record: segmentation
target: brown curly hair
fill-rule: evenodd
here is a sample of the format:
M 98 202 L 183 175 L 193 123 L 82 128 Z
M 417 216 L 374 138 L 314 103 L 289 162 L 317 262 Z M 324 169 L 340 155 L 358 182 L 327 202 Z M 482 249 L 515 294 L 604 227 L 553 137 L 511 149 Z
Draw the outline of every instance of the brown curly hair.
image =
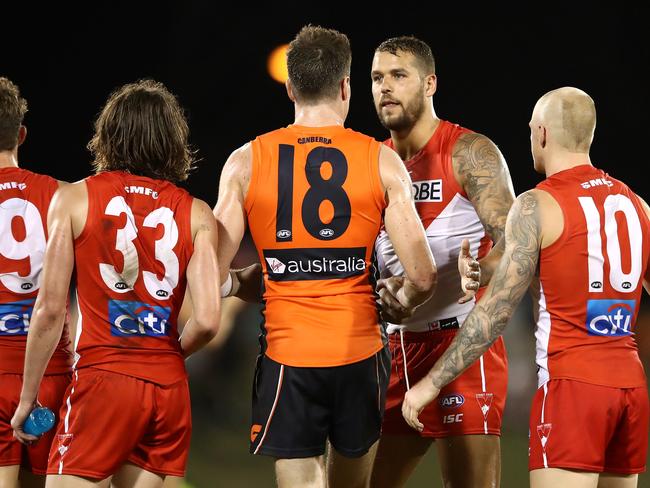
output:
M 142 80 L 123 86 L 112 93 L 95 122 L 95 134 L 87 146 L 94 156 L 93 166 L 96 172 L 121 170 L 137 175 L 177 182 L 186 179 L 195 162 L 194 153 L 188 145 L 189 128 L 184 113 L 175 96 L 161 83 L 151 80 Z

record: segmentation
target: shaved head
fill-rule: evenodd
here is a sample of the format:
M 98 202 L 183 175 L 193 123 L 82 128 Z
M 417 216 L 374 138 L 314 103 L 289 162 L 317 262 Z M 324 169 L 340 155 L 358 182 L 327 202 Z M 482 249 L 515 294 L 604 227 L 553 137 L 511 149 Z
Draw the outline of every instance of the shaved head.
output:
M 552 141 L 561 147 L 571 152 L 588 153 L 593 138 L 596 122 L 596 113 L 594 101 L 588 94 L 581 90 L 573 87 L 564 87 L 549 92 L 542 96 L 537 103 L 533 112 L 533 122 L 545 126 Z

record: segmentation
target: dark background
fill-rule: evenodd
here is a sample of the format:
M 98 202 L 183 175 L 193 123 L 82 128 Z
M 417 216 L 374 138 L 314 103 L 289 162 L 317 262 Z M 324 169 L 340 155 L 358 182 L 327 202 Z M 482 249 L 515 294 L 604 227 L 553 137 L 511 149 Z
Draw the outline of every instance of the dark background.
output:
M 577 86 L 593 96 L 599 114 L 591 160 L 648 200 L 647 184 L 649 95 L 646 72 L 650 66 L 650 16 L 646 7 L 599 8 L 519 2 L 509 9 L 458 2 L 395 3 L 353 6 L 360 14 L 351 14 L 352 3 L 286 3 L 257 7 L 209 2 L 97 3 L 83 7 L 4 3 L 0 7 L 0 73 L 19 85 L 30 109 L 26 117 L 29 138 L 19 152 L 22 166 L 72 182 L 90 174 L 90 155 L 85 147 L 92 134 L 93 121 L 111 91 L 118 86 L 147 76 L 163 82 L 177 95 L 189 118 L 192 142 L 202 162 L 185 186 L 196 196 L 214 206 L 220 169 L 230 152 L 259 134 L 293 122 L 293 109 L 282 86 L 267 76 L 266 57 L 275 46 L 290 41 L 303 24 L 311 23 L 339 29 L 350 37 L 353 53 L 352 81 L 353 95 L 347 126 L 382 139 L 386 137 L 372 106 L 369 71 L 374 48 L 386 37 L 413 33 L 431 45 L 437 64 L 438 90 L 433 100 L 438 116 L 487 135 L 500 147 L 509 165 L 517 194 L 542 180 L 532 169 L 527 125 L 535 101 L 548 90 L 568 85 Z M 271 461 L 247 455 L 251 379 L 257 347 L 258 311 L 230 300 L 232 334 L 223 333 L 214 347 L 189 360 L 195 429 L 187 480 L 197 487 L 273 486 Z M 527 411 L 535 388 L 533 339 L 528 304 L 523 304 L 505 336 L 510 354 L 510 389 L 503 436 L 504 486 L 526 486 Z M 409 486 L 440 486 L 430 454 Z M 639 319 L 645 323 L 638 338 L 645 358 L 650 348 L 647 300 Z M 253 259 L 248 253 L 238 257 L 241 264 Z

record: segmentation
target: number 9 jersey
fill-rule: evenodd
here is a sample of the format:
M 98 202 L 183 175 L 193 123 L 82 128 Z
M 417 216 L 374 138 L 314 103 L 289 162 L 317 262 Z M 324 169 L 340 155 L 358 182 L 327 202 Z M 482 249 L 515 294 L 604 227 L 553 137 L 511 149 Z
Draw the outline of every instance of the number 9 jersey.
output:
M 47 237 L 47 215 L 50 202 L 58 187 L 58 182 L 49 176 L 37 174 L 21 168 L 0 168 L 0 373 L 23 374 L 23 369 L 27 335 L 34 303 L 38 293 Z M 72 361 L 68 348 L 69 344 L 68 329 L 64 327 L 61 339 L 46 369 L 46 374 L 59 374 L 69 372 Z
M 172 384 L 186 377 L 176 322 L 186 288 L 186 268 L 193 251 L 191 228 L 191 211 L 193 199 L 187 192 L 166 181 L 114 171 L 101 173 L 86 179 L 88 195 L 88 209 L 85 227 L 74 243 L 79 316 L 75 346 L 75 367 L 79 369 L 90 366 L 138 378 L 162 385 Z
M 645 387 L 646 380 L 634 337 L 635 324 L 639 309 L 644 277 L 649 264 L 650 248 L 650 222 L 638 197 L 623 183 L 589 165 L 580 165 L 553 175 L 536 186 L 551 195 L 561 207 L 564 218 L 564 230 L 556 242 L 541 250 L 539 264 L 539 285 L 537 291 L 537 324 L 536 329 L 538 377 L 540 387 L 550 379 L 569 379 L 597 385 L 620 388 Z

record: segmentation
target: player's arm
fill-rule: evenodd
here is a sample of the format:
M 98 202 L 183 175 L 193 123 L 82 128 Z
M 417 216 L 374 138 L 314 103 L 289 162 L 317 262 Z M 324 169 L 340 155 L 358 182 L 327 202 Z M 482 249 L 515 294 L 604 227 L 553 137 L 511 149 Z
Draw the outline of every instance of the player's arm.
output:
M 225 164 L 220 177 L 218 200 L 213 211 L 216 218 L 220 236 L 218 250 L 218 256 L 221 267 L 220 283 L 228 289 L 222 290 L 222 296 L 239 295 L 240 286 L 247 293 L 251 289 L 256 291 L 261 289 L 261 273 L 242 274 L 230 271 L 230 266 L 240 246 L 246 227 L 245 199 L 249 186 L 252 173 L 252 145 L 248 143 L 232 153 Z M 232 286 L 227 285 L 228 280 L 232 280 Z
M 457 180 L 466 193 L 487 233 L 495 244 L 489 254 L 480 260 L 481 271 L 480 282 L 481 287 L 487 285 L 504 251 L 504 244 L 503 240 L 508 212 L 515 198 L 511 179 L 505 159 L 497 147 L 490 139 L 483 135 L 475 133 L 467 133 L 460 136 L 454 146 L 452 160 L 454 172 Z
M 421 410 L 437 396 L 441 388 L 457 377 L 478 358 L 483 354 L 503 331 L 519 302 L 528 288 L 537 270 L 540 249 L 542 245 L 542 232 L 540 204 L 540 196 L 538 190 L 531 190 L 519 196 L 509 212 L 506 227 L 504 255 L 496 269 L 485 294 L 469 314 L 455 338 L 427 375 L 405 394 L 402 412 L 409 425 L 418 430 L 424 428 L 417 418 Z
M 384 187 L 387 203 L 384 216 L 384 225 L 398 257 L 403 266 L 405 273 L 404 279 L 396 280 L 399 286 L 390 293 L 405 309 L 412 309 L 429 299 L 434 291 L 437 280 L 437 272 L 433 256 L 429 247 L 425 232 L 413 201 L 411 180 L 402 161 L 394 151 L 386 146 L 382 145 L 379 157 L 379 167 L 381 180 Z
M 75 236 L 72 223 L 73 213 L 88 207 L 80 205 L 80 198 L 85 198 L 85 183 L 74 185 L 68 185 L 58 190 L 51 203 L 48 213 L 48 241 L 44 259 L 40 290 L 34 306 L 27 339 L 23 383 L 19 404 L 11 422 L 17 439 L 23 443 L 31 441 L 36 437 L 23 434 L 22 425 L 36 402 L 41 381 L 48 363 L 61 337 L 64 324 L 69 287 L 74 264 L 74 253 L 73 244 Z
M 192 231 L 194 242 L 194 251 L 187 266 L 187 275 L 188 291 L 185 302 L 191 302 L 191 315 L 184 326 L 180 341 L 184 356 L 187 357 L 209 343 L 218 331 L 220 319 L 219 269 L 217 256 L 218 238 L 217 224 L 210 208 L 206 203 L 195 198 L 192 207 Z M 182 308 L 181 313 L 186 313 Z

